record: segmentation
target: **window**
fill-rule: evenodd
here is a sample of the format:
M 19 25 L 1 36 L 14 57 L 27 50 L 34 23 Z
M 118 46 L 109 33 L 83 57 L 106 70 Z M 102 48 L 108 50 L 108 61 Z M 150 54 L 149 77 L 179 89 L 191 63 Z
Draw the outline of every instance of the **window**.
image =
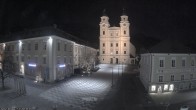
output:
M 32 44 L 28 43 L 28 50 L 31 50 L 31 45 Z
M 105 43 L 103 43 L 103 47 L 105 47 Z
M 58 42 L 57 46 L 57 50 L 60 51 L 60 42 Z
M 192 58 L 191 62 L 191 66 L 194 66 L 194 60 Z
M 38 43 L 36 43 L 35 46 L 35 50 L 38 50 Z
M 25 49 L 25 44 L 22 44 L 22 51 L 26 50 Z
M 169 87 L 168 84 L 165 84 L 164 87 L 164 91 L 167 91 Z
M 126 51 L 124 51 L 124 54 L 126 54 Z
M 118 43 L 116 43 L 116 47 L 118 47 Z
M 151 91 L 154 91 L 152 92 L 156 91 L 156 86 L 154 85 L 151 86 Z
M 185 67 L 185 59 L 183 59 L 182 62 L 182 67 Z
M 159 82 L 163 82 L 163 76 L 159 76 Z
M 105 54 L 105 51 L 101 52 L 104 54 Z
M 46 64 L 46 57 L 43 57 L 43 64 Z
M 111 43 L 111 47 L 113 47 L 113 43 Z
M 171 81 L 174 81 L 174 75 L 171 75 Z
M 193 74 L 190 74 L 190 79 L 193 79 Z
M 105 35 L 105 31 L 103 31 L 103 35 Z
M 113 36 L 113 33 L 111 33 L 111 36 Z
M 64 50 L 65 52 L 67 48 L 67 44 L 64 44 Z
M 118 36 L 118 33 L 116 33 L 116 36 Z
M 170 84 L 169 89 L 169 91 L 173 91 L 174 89 L 174 85 L 172 84 Z
M 172 67 L 176 67 L 176 63 L 175 60 L 172 60 Z
M 124 34 L 126 34 L 126 31 L 124 31 Z
M 164 60 L 160 60 L 160 67 L 164 67 Z
M 124 47 L 126 47 L 126 43 L 124 43 Z
M 116 51 L 116 54 L 118 54 L 118 51 Z
M 184 75 L 181 75 L 181 80 L 184 80 Z
M 43 42 L 43 50 L 46 50 L 46 42 Z

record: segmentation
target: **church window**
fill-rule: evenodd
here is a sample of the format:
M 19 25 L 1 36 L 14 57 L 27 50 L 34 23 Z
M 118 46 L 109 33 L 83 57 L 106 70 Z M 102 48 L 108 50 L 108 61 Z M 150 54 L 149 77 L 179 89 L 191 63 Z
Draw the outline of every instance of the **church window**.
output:
M 111 47 L 113 47 L 113 43 L 111 43 Z
M 124 43 L 124 47 L 126 47 L 126 43 Z
M 103 31 L 103 35 L 105 35 L 105 31 Z
M 124 31 L 124 34 L 126 34 L 126 31 Z

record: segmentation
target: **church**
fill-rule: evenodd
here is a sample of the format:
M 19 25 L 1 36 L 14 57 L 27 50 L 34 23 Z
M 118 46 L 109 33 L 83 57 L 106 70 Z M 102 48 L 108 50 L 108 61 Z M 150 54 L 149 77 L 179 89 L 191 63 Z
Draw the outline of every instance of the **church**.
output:
M 136 50 L 134 45 L 129 41 L 131 40 L 130 33 L 130 24 L 128 18 L 128 17 L 123 11 L 123 13 L 120 17 L 121 19 L 119 25 L 121 26 L 117 27 L 116 26 L 110 27 L 109 18 L 104 11 L 103 16 L 101 16 L 100 29 L 100 38 L 99 36 L 100 42 L 100 47 L 99 49 L 100 55 L 99 57 L 100 63 L 105 64 L 134 64 L 135 62 L 135 54 Z

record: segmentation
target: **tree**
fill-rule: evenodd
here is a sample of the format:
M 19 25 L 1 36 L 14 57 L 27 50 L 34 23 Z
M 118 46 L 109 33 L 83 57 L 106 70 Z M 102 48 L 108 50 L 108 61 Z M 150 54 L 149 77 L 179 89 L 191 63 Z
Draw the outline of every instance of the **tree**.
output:
M 4 83 L 6 78 L 10 76 L 11 75 L 13 75 L 16 71 L 17 70 L 16 67 L 17 67 L 15 63 L 13 61 L 13 53 L 9 52 L 4 52 L 3 57 L 2 65 L 2 69 L 0 69 L 0 78 L 2 82 L 2 88 L 5 89 L 5 83 Z
M 2 89 L 5 89 L 5 84 L 4 83 L 5 79 L 10 75 L 8 73 L 4 72 L 0 69 L 0 74 L 1 76 L 0 77 L 2 81 Z

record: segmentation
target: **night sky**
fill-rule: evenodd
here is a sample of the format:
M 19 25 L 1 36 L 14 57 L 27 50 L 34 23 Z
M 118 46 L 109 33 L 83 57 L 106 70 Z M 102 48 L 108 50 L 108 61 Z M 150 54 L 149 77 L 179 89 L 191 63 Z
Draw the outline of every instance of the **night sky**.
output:
M 90 42 L 99 43 L 99 26 L 100 18 L 104 9 L 106 9 L 106 13 L 109 17 L 111 26 L 119 26 L 120 16 L 122 13 L 123 8 L 125 8 L 130 22 L 131 26 L 130 30 L 132 39 L 136 39 L 140 37 L 146 39 L 150 38 L 157 39 L 164 39 L 169 37 L 173 37 L 181 39 L 187 39 L 187 42 L 196 42 L 195 38 L 196 36 L 196 7 L 194 1 L 186 0 L 183 1 L 179 0 L 0 0 L 0 35 L 4 35 L 10 33 L 36 28 L 57 25 L 57 28 L 61 29 L 66 32 L 71 34 L 84 40 L 88 40 Z M 0 39 L 10 39 L 8 38 L 0 37 Z

